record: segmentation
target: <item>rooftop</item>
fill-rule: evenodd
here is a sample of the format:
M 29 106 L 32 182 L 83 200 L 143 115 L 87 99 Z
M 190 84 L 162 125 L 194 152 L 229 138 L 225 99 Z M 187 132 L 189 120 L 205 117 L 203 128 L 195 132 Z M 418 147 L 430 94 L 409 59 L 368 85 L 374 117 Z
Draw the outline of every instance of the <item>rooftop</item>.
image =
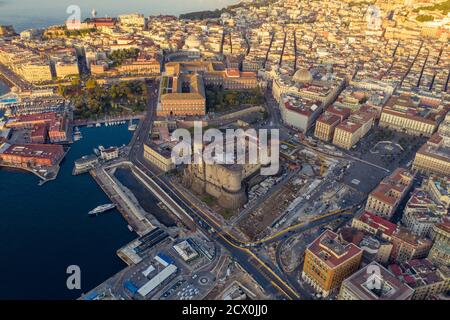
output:
M 448 278 L 448 269 L 446 268 L 439 270 L 432 262 L 427 259 L 417 260 L 419 259 L 415 259 L 401 265 L 394 264 L 389 266 L 389 269 L 401 280 L 414 289 L 423 286 L 433 284 L 438 282 L 443 281 L 443 275 Z
M 376 262 L 372 262 L 345 280 L 343 284 L 360 298 L 366 300 L 406 300 L 410 298 L 415 290 L 403 283 L 384 267 Z
M 327 230 L 319 237 L 315 240 L 308 246 L 308 250 L 311 252 L 321 260 L 327 264 L 330 268 L 334 268 L 345 262 L 358 255 L 362 255 L 362 250 L 352 243 L 346 243 L 342 240 L 341 240 L 337 234 L 329 230 Z
M 393 234 L 397 227 L 397 225 L 372 213 L 368 211 L 364 212 L 362 216 L 357 219 L 359 220 L 378 230 L 384 234 L 391 235 Z
M 397 230 L 393 233 L 393 237 L 407 243 L 412 246 L 416 247 L 423 246 L 430 246 L 431 248 L 431 240 L 430 240 L 426 238 L 421 238 L 421 237 L 414 234 L 406 228 L 400 227 L 396 229 Z
M 31 157 L 38 158 L 52 158 L 60 156 L 64 151 L 63 147 L 60 145 L 38 144 L 15 144 L 9 146 L 2 154 L 21 156 Z
M 412 182 L 414 175 L 406 169 L 401 168 L 397 168 L 391 175 L 383 179 L 383 181 L 371 192 L 370 196 L 375 198 L 380 201 L 393 206 L 397 205 L 405 194 L 405 193 L 409 188 Z

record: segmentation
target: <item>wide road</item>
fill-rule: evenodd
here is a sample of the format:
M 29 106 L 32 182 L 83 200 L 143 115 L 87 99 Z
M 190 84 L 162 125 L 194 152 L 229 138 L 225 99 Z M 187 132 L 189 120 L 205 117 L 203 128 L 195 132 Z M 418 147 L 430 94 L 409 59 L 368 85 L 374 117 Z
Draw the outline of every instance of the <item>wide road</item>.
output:
M 151 82 L 148 87 L 149 99 L 148 112 L 146 116 L 140 123 L 130 144 L 131 147 L 129 156 L 134 165 L 147 175 L 146 182 L 156 191 L 158 196 L 166 202 L 177 211 L 177 215 L 182 216 L 189 215 L 201 229 L 205 231 L 211 238 L 219 243 L 228 250 L 237 262 L 265 289 L 268 294 L 284 297 L 290 299 L 300 299 L 299 294 L 294 290 L 276 273 L 252 251 L 243 243 L 223 230 L 220 224 L 195 204 L 187 199 L 172 185 L 157 173 L 154 169 L 143 157 L 143 144 L 147 141 L 152 124 L 154 119 L 157 102 L 157 94 L 155 90 L 157 87 L 157 82 Z
M 139 155 L 143 157 L 144 144 L 147 140 L 154 120 L 156 110 L 158 95 L 157 97 L 157 92 L 159 84 L 159 80 L 150 80 L 147 85 L 148 101 L 148 110 L 146 115 L 139 123 L 136 131 L 129 145 L 131 147 L 130 152 L 130 160 L 136 159 Z
M 0 63 L 0 77 L 4 78 L 18 88 L 20 91 L 31 90 L 33 89 L 33 85 L 15 73 L 7 67 L 4 65 Z
M 275 242 L 288 238 L 294 235 L 316 227 L 320 225 L 326 224 L 331 222 L 340 218 L 347 218 L 353 216 L 353 212 L 344 209 L 318 216 L 308 221 L 300 223 L 293 225 L 274 234 L 268 237 L 261 240 L 255 242 L 250 245 L 253 246 L 259 246 L 262 244 L 266 245 Z
M 236 261 L 270 294 L 277 294 L 281 293 L 289 299 L 296 299 L 300 298 L 298 294 L 277 274 L 253 252 L 244 244 L 223 230 L 219 223 L 212 218 L 200 208 L 183 197 L 181 193 L 172 185 L 170 187 L 162 177 L 157 176 L 153 170 L 142 159 L 136 158 L 132 160 L 135 166 L 147 175 L 146 182 L 155 190 L 158 196 L 176 210 L 178 216 L 182 216 L 189 215 L 197 225 L 199 227 L 214 240 L 219 243 L 228 250 Z
M 268 113 L 269 113 L 269 117 L 268 118 L 269 124 L 267 128 L 281 129 L 283 127 L 282 124 L 281 116 L 280 112 L 279 105 L 273 96 L 271 92 L 271 88 L 269 88 L 265 91 L 264 95 Z

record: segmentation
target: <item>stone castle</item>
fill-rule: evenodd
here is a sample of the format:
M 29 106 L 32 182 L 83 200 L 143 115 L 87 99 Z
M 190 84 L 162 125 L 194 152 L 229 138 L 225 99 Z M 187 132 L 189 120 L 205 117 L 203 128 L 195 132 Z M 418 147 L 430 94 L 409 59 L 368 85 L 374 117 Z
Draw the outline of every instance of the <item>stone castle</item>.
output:
M 258 171 L 262 165 L 258 164 L 233 164 L 229 165 L 225 164 L 192 164 L 187 167 L 184 173 L 184 184 L 199 194 L 208 194 L 217 199 L 219 205 L 224 208 L 231 209 L 237 209 L 243 206 L 247 201 L 247 197 L 244 185 L 244 181 Z

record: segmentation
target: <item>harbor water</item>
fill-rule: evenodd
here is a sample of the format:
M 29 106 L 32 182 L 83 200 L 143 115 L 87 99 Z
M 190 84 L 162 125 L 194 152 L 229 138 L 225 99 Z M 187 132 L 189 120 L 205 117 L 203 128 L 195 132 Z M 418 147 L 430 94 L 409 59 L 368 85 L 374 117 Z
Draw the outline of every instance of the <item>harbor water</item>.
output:
M 42 28 L 51 25 L 63 24 L 68 19 L 72 12 L 67 13 L 68 6 L 77 5 L 80 9 L 81 19 L 89 18 L 94 7 L 99 17 L 112 16 L 134 12 L 138 12 L 147 16 L 152 15 L 167 14 L 176 15 L 188 12 L 220 8 L 239 2 L 239 0 L 195 0 L 191 1 L 169 0 L 162 1 L 150 0 L 136 0 L 122 1 L 100 0 L 79 0 L 75 2 L 70 0 L 43 0 L 39 1 L 31 0 L 0 0 L 0 24 L 13 25 L 18 32 L 31 28 Z
M 158 205 L 159 200 L 145 188 L 145 187 L 133 174 L 130 169 L 120 168 L 115 171 L 115 176 L 123 186 L 130 190 L 136 198 L 139 204 L 145 211 L 153 216 L 157 220 L 162 224 L 167 227 L 175 227 L 176 225 L 175 221 L 161 208 Z
M 126 266 L 116 255 L 116 250 L 137 236 L 128 230 L 126 222 L 116 209 L 95 217 L 88 216 L 88 212 L 97 206 L 111 202 L 89 174 L 72 176 L 73 161 L 84 155 L 92 153 L 93 148 L 99 145 L 109 146 L 127 144 L 131 138 L 132 133 L 128 131 L 127 124 L 114 126 L 94 128 L 81 128 L 83 139 L 73 144 L 61 166 L 60 172 L 56 180 L 38 187 L 38 178 L 33 174 L 5 169 L 0 169 L 0 251 L 2 255 L 2 262 L 0 266 L 0 299 L 76 299 Z M 71 264 L 81 267 L 81 290 L 68 290 L 66 284 L 67 276 L 66 271 Z
M 3 82 L 0 78 L 0 97 L 5 94 L 9 92 L 9 88 L 5 82 Z

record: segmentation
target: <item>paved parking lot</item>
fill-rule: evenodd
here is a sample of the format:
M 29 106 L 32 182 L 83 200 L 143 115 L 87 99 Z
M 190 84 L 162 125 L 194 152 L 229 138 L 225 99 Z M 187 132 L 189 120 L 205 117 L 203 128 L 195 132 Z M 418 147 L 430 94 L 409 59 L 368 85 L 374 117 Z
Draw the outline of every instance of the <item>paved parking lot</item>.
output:
M 343 182 L 362 193 L 370 193 L 379 183 L 385 176 L 389 175 L 389 173 L 381 169 L 371 166 L 367 164 L 355 161 L 347 170 L 343 176 Z M 360 181 L 358 184 L 356 180 Z

